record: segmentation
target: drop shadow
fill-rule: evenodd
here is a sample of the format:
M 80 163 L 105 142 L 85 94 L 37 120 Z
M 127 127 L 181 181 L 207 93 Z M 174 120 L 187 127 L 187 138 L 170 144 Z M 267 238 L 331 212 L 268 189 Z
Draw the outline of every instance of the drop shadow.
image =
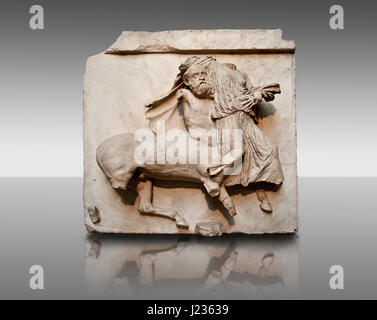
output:
M 227 189 L 230 196 L 238 194 L 245 196 L 254 193 L 258 190 L 263 190 L 272 192 L 276 192 L 279 191 L 282 186 L 282 184 L 278 185 L 272 183 L 262 182 L 256 182 L 250 184 L 246 187 L 245 187 L 241 185 L 237 185 L 230 187 Z
M 257 120 L 266 118 L 275 114 L 276 112 L 276 108 L 271 104 L 267 102 L 263 101 L 262 101 L 255 106 L 254 110 Z

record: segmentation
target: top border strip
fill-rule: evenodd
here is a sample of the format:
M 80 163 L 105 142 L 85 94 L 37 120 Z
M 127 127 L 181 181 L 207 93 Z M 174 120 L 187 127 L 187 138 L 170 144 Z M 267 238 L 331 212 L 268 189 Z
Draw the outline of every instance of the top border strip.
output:
M 222 30 L 184 30 L 155 32 L 133 31 L 124 31 L 120 36 L 104 53 L 108 54 L 125 55 L 155 53 L 175 53 L 180 54 L 203 53 L 230 53 L 234 54 L 251 53 L 294 53 L 296 47 L 294 41 L 282 39 L 282 32 L 280 29 L 268 30 Z

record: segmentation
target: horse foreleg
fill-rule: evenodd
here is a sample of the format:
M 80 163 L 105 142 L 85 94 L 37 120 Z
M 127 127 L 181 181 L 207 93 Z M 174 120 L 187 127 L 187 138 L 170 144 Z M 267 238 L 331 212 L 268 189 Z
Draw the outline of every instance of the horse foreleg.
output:
M 265 190 L 264 189 L 260 189 L 256 191 L 258 199 L 260 202 L 260 206 L 261 210 L 267 213 L 272 213 L 273 210 L 272 209 L 271 203 L 270 203 Z
M 226 208 L 228 212 L 231 216 L 235 216 L 236 215 L 236 211 L 235 206 L 226 189 L 223 183 L 220 187 L 220 190 L 219 199 L 222 203 L 225 208 Z
M 148 180 L 143 181 L 139 181 L 137 188 L 137 192 L 139 195 L 139 200 L 138 211 L 144 214 L 157 215 L 161 216 L 166 217 L 175 221 L 177 226 L 181 228 L 188 228 L 188 226 L 184 219 L 180 215 L 177 210 L 160 208 L 153 205 L 152 200 L 153 202 L 153 188 L 152 181 Z

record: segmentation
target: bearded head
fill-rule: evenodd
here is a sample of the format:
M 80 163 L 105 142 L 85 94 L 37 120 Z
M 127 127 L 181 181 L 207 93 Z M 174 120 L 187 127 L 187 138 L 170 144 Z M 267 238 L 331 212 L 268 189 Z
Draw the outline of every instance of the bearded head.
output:
M 183 81 L 197 97 L 202 98 L 210 98 L 213 96 L 213 92 L 211 84 L 211 80 L 209 76 L 207 68 L 197 65 L 193 65 L 187 69 L 187 70 L 183 75 Z
M 238 111 L 243 111 L 249 114 L 255 102 L 251 85 L 247 75 L 239 71 L 235 65 L 230 63 L 219 63 L 213 58 L 209 56 L 203 57 L 192 56 L 182 63 L 179 67 L 180 73 L 178 74 L 173 88 L 184 86 L 188 87 L 193 93 L 193 94 L 199 98 L 213 99 L 213 104 L 211 114 L 211 119 L 216 119 L 225 117 Z
M 180 73 L 178 75 L 174 85 L 175 86 L 179 85 L 180 83 L 184 83 L 197 97 L 202 98 L 213 98 L 213 92 L 211 71 L 210 67 L 212 63 L 216 62 L 215 58 L 209 57 L 200 57 L 194 56 L 189 58 L 185 61 L 179 66 Z

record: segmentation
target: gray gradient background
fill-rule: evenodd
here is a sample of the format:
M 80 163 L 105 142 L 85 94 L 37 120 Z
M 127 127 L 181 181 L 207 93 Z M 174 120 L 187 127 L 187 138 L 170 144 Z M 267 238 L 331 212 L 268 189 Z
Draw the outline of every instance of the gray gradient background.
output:
M 157 30 L 229 28 L 233 29 L 282 28 L 284 39 L 296 41 L 297 83 L 298 170 L 300 178 L 299 189 L 299 234 L 292 242 L 299 242 L 300 273 L 298 298 L 377 298 L 376 219 L 377 207 L 375 200 L 377 185 L 377 175 L 377 150 L 376 61 L 376 5 L 371 1 L 189 1 L 45 1 L 0 1 L 0 177 L 20 177 L 0 179 L 0 266 L 0 298 L 86 298 L 83 286 L 84 260 L 86 236 L 82 221 L 82 86 L 86 58 L 107 48 L 119 35 L 122 30 Z M 38 292 L 28 290 L 28 267 L 33 264 L 43 264 L 46 274 L 46 290 Z M 345 291 L 331 291 L 328 286 L 329 266 L 340 263 L 345 269 Z M 334 4 L 343 4 L 345 11 L 345 30 L 334 31 L 329 28 L 329 7 Z M 29 7 L 34 4 L 43 5 L 45 12 L 45 30 L 34 31 L 29 28 Z M 355 177 L 351 178 L 318 178 L 314 177 Z
M 226 28 L 238 29 L 281 28 L 285 39 L 297 41 L 297 102 L 298 170 L 299 176 L 377 176 L 377 151 L 375 142 L 377 138 L 376 73 L 377 31 L 376 6 L 372 1 L 342 1 L 345 11 L 345 29 L 336 31 L 329 29 L 329 9 L 336 1 L 223 1 L 150 1 L 1 1 L 0 13 L 0 62 L 1 66 L 0 81 L 1 112 L 0 123 L 0 143 L 2 150 L 0 176 L 82 176 L 82 84 L 86 58 L 103 51 L 119 36 L 122 30 L 140 30 L 203 29 Z M 45 11 L 45 30 L 30 30 L 29 25 L 29 7 L 36 3 L 41 4 Z

